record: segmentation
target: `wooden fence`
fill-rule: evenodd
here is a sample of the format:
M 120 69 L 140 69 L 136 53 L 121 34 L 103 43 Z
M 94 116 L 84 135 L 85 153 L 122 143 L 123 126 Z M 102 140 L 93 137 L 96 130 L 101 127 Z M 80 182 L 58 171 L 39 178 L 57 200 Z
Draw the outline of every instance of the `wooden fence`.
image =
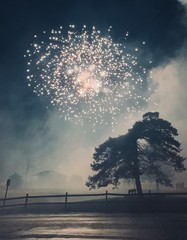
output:
M 31 205 L 43 205 L 52 204 L 57 205 L 59 204 L 64 205 L 65 209 L 67 208 L 68 204 L 74 204 L 82 202 L 91 203 L 91 201 L 85 201 L 88 199 L 94 200 L 99 197 L 100 201 L 107 201 L 109 196 L 116 196 L 120 197 L 120 196 L 124 197 L 126 195 L 124 194 L 120 194 L 110 193 L 109 194 L 107 190 L 105 193 L 93 194 L 68 194 L 68 192 L 67 192 L 63 195 L 31 195 L 27 194 L 24 196 L 19 197 L 3 198 L 0 199 L 0 206 L 1 208 L 22 206 L 26 208 Z M 71 198 L 72 199 L 73 197 L 74 201 L 69 201 L 67 200 Z M 55 201 L 51 201 L 50 199 L 54 200 L 55 198 Z M 39 201 L 36 200 L 41 200 Z
M 62 195 L 31 195 L 27 194 L 24 196 L 18 197 L 4 198 L 0 198 L 0 207 L 1 209 L 14 207 L 22 207 L 26 209 L 28 206 L 37 205 L 63 205 L 65 210 L 66 208 L 67 210 L 68 205 L 74 204 L 78 204 L 82 203 L 86 204 L 97 203 L 103 203 L 107 204 L 109 202 L 116 202 L 131 198 L 151 199 L 155 196 L 162 197 L 173 196 L 182 196 L 186 198 L 187 198 L 187 193 L 152 193 L 150 192 L 139 195 L 135 193 L 122 194 L 120 193 L 109 193 L 107 190 L 105 193 L 89 194 L 68 194 L 68 192 Z

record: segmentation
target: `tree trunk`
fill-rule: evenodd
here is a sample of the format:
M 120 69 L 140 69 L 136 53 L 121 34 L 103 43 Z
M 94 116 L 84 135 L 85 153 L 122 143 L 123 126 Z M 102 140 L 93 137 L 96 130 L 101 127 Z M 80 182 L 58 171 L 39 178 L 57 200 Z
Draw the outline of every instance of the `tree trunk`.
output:
M 142 190 L 140 178 L 139 171 L 137 174 L 136 172 L 135 179 L 136 186 L 137 192 L 138 194 L 142 194 Z
M 133 159 L 134 165 L 134 175 L 136 186 L 137 192 L 138 194 L 142 194 L 142 190 L 140 178 L 139 165 L 138 155 L 137 146 L 137 141 L 133 141 L 133 147 L 132 145 L 133 151 L 132 153 L 134 160 Z
M 156 180 L 156 190 L 158 193 L 160 189 L 159 188 L 159 183 L 157 179 Z

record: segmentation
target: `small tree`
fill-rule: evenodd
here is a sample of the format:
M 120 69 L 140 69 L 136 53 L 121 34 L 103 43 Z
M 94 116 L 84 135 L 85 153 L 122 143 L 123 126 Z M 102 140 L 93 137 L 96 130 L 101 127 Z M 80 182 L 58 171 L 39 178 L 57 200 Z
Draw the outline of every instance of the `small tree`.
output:
M 114 185 L 116 188 L 120 183 L 120 179 L 127 181 L 134 179 L 136 184 L 137 191 L 140 195 L 142 191 L 140 176 L 149 177 L 155 177 L 155 181 L 166 186 L 171 186 L 171 179 L 165 169 L 172 168 L 176 171 L 181 171 L 185 170 L 183 162 L 186 159 L 180 155 L 181 150 L 179 142 L 175 138 L 178 134 L 176 129 L 167 121 L 160 118 L 158 112 L 153 113 L 149 112 L 143 115 L 143 120 L 135 123 L 133 127 L 129 130 L 127 134 L 114 138 L 110 138 L 94 150 L 96 151 L 93 156 L 94 162 L 90 165 L 93 171 L 98 172 L 94 175 L 89 177 L 86 184 L 90 189 L 104 187 L 110 184 Z
M 14 174 L 10 176 L 11 182 L 10 188 L 15 189 L 21 188 L 23 183 L 23 179 L 22 178 L 18 173 L 14 173 Z

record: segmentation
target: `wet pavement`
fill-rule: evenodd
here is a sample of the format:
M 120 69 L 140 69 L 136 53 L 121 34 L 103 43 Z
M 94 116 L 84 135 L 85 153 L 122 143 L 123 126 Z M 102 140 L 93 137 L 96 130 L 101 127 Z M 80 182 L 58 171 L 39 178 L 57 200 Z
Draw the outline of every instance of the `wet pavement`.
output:
M 187 240 L 187 214 L 115 214 L 93 213 L 70 213 L 66 214 L 33 214 L 11 215 L 0 215 L 0 240 L 13 239 L 27 239 L 31 240 L 38 239 L 51 239 L 55 240 L 64 239 L 76 240 L 81 239 L 116 239 L 139 240 Z

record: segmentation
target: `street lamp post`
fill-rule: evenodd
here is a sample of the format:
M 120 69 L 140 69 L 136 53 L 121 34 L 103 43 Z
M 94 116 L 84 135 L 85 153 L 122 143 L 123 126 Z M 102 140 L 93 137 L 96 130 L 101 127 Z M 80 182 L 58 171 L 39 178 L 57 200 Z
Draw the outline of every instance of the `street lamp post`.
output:
M 8 190 L 9 184 L 10 186 L 11 179 L 7 179 L 6 186 L 5 196 L 4 199 L 3 204 L 3 208 L 4 208 L 7 196 Z

